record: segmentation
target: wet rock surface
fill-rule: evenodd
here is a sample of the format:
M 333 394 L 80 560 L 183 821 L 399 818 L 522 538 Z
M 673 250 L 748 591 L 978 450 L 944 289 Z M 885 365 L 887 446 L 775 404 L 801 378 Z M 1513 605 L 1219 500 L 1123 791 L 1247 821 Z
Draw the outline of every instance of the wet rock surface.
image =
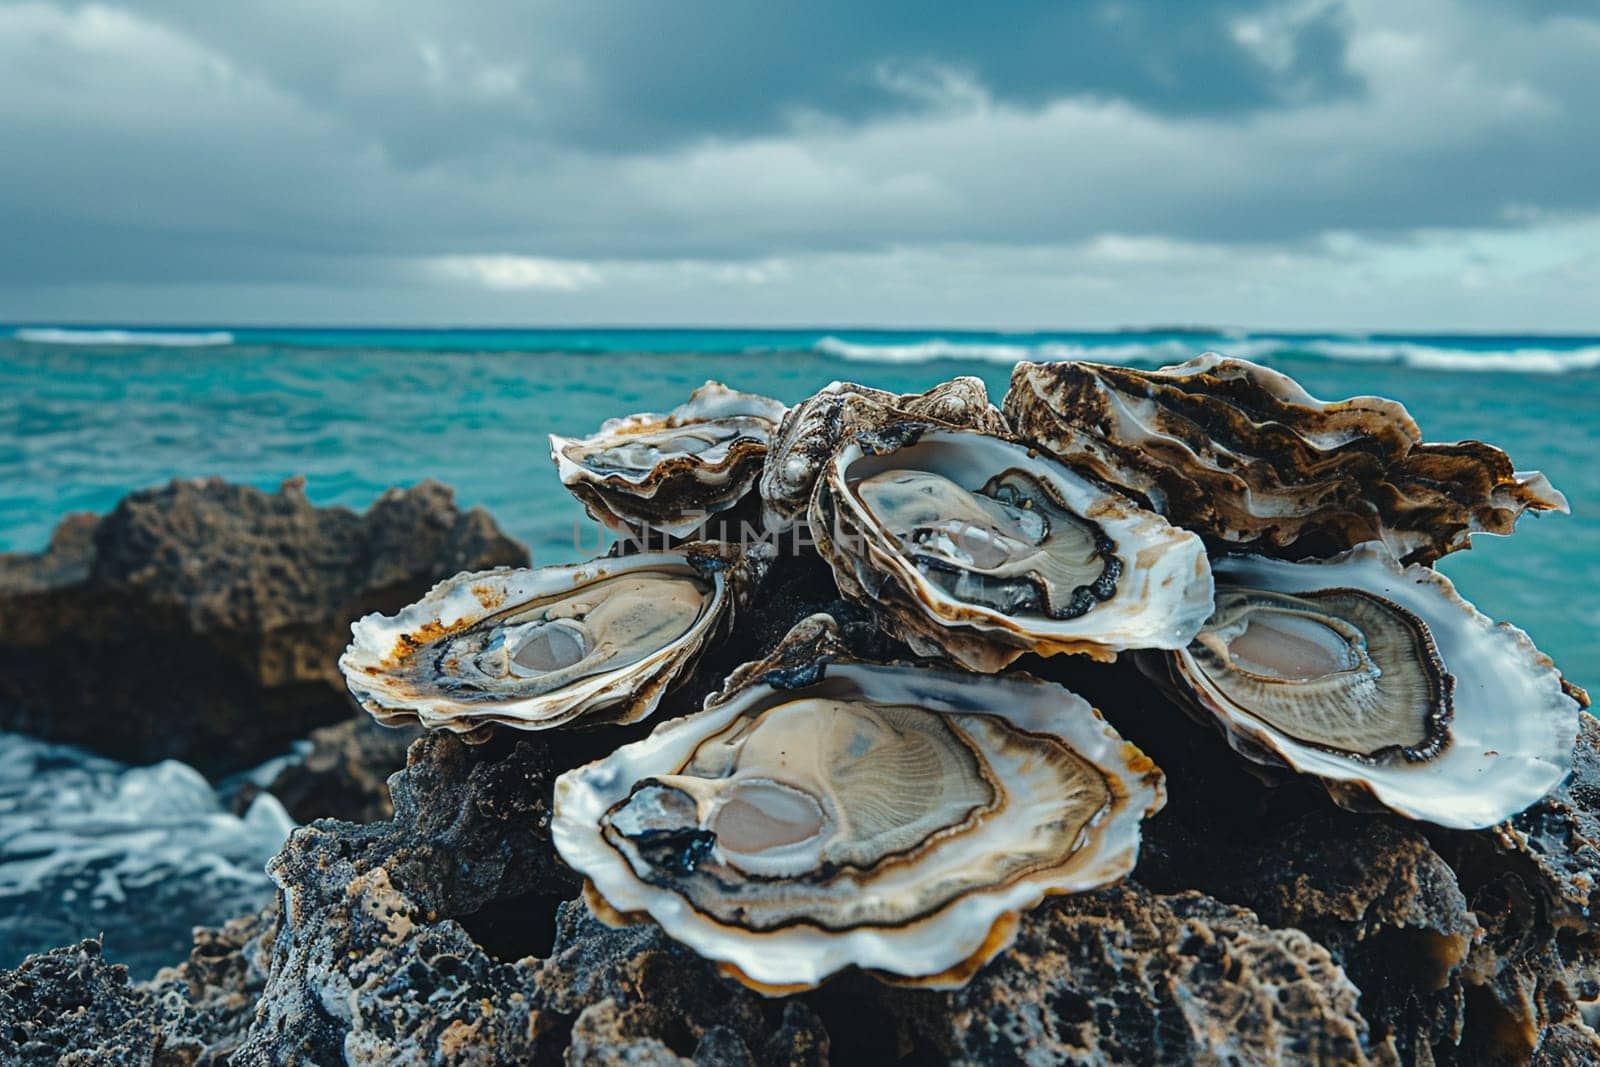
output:
M 412 744 L 405 771 L 392 780 L 393 816 L 363 823 L 323 820 L 297 830 L 271 867 L 280 900 L 260 916 L 200 935 L 189 960 L 145 983 L 128 984 L 87 945 L 38 957 L 0 978 L 0 1040 L 33 1041 L 17 1062 L 55 1062 L 69 1037 L 99 1055 L 82 1063 L 781 1064 L 985 1063 L 1578 1064 L 1600 1062 L 1600 1044 L 1583 1013 L 1600 993 L 1600 946 L 1591 917 L 1600 827 L 1600 726 L 1586 719 L 1573 779 L 1512 823 L 1470 834 L 1337 809 L 1320 789 L 1295 780 L 1262 781 L 1218 736 L 1137 682 L 1133 667 L 1059 658 L 1021 664 L 1083 692 L 1168 772 L 1170 803 L 1148 823 L 1139 868 L 1122 886 L 1048 901 L 1024 917 L 1015 944 L 956 992 L 897 988 L 854 973 L 804 995 L 768 1000 L 729 980 L 649 924 L 612 930 L 591 917 L 548 840 L 552 782 L 563 769 L 599 757 L 652 725 L 531 735 L 501 731 L 480 745 L 437 734 Z M 687 712 L 736 665 L 766 653 L 795 621 L 822 610 L 838 614 L 840 641 L 858 655 L 903 655 L 856 610 L 838 602 L 814 559 L 783 560 L 772 570 L 756 610 L 661 707 L 659 718 Z M 338 727 L 321 738 L 329 767 L 362 762 L 359 729 Z M 382 812 L 371 791 L 353 785 L 351 815 Z
M 294 820 L 302 823 L 325 817 L 364 823 L 390 818 L 394 811 L 388 784 L 389 777 L 405 767 L 407 748 L 424 733 L 418 729 L 382 727 L 365 715 L 313 730 L 307 754 L 280 771 L 265 788 L 278 798 Z
M 97 942 L 86 941 L 29 958 L 21 967 L 0 976 L 0 1062 L 84 1065 L 104 1063 L 151 1064 L 162 1042 L 149 999 L 130 984 L 125 968 L 105 962 Z
M 1361 1064 L 1394 1062 L 1393 1048 L 1374 1037 L 1359 1010 L 1360 993 L 1326 949 L 1298 930 L 1269 928 L 1249 912 L 1192 892 L 1163 896 L 1130 884 L 1048 903 L 1025 920 L 1016 945 L 963 988 L 947 995 L 887 996 L 912 1033 L 925 1038 L 942 1058 L 961 1063 L 1292 1063 Z
M 104 518 L 81 515 L 64 520 L 44 553 L 0 555 L 0 728 L 76 744 L 134 763 L 174 756 L 215 774 L 258 762 L 314 728 L 347 717 L 352 711 L 335 666 L 353 618 L 373 610 L 395 611 L 442 578 L 462 570 L 527 563 L 526 550 L 506 537 L 483 510 L 459 510 L 448 487 L 432 482 L 386 493 L 364 514 L 310 505 L 299 480 L 287 481 L 276 494 L 212 479 L 180 482 L 132 494 Z

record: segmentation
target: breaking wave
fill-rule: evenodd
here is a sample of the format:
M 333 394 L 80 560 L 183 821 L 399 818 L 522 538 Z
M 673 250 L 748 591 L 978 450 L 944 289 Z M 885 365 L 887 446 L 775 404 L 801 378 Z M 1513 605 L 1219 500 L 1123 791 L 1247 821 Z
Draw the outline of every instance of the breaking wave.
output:
M 1415 342 L 1353 342 L 1320 340 L 1301 342 L 1287 347 L 1289 352 L 1304 352 L 1335 360 L 1396 363 L 1429 370 L 1550 374 L 1578 373 L 1600 368 L 1600 345 L 1569 349 L 1527 347 L 1489 351 L 1429 345 Z
M 0 731 L 0 969 L 14 966 L 27 954 L 103 933 L 108 958 L 128 964 L 138 978 L 186 955 L 194 925 L 214 926 L 263 904 L 275 890 L 264 868 L 294 826 L 281 804 L 268 792 L 257 793 L 239 815 L 197 770 L 173 759 L 147 766 L 130 766 L 71 747 Z
M 33 343 L 96 346 L 205 347 L 234 344 L 235 337 L 230 331 L 187 332 L 105 329 L 17 328 L 12 335 L 17 340 Z
M 1558 375 L 1600 370 L 1600 344 L 1574 348 L 1517 347 L 1488 350 L 1435 345 L 1411 341 L 1363 341 L 1328 339 L 1214 336 L 1146 341 L 1113 341 L 1091 344 L 1046 340 L 1029 343 L 952 340 L 937 338 L 906 343 L 868 343 L 849 341 L 830 335 L 815 342 L 811 349 L 817 353 L 854 361 L 895 364 L 915 364 L 946 360 L 976 360 L 1009 364 L 1020 360 L 1043 361 L 1079 359 L 1105 362 L 1160 365 L 1183 361 L 1207 350 L 1234 357 L 1269 362 L 1276 357 L 1322 358 L 1335 361 L 1393 363 L 1425 370 Z

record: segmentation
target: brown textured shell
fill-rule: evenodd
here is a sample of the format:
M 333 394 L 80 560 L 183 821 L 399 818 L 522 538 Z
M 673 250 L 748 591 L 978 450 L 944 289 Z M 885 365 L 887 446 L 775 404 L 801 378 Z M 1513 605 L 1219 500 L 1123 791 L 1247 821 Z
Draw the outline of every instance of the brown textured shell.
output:
M 1405 562 L 1427 563 L 1468 545 L 1471 533 L 1509 534 L 1523 511 L 1566 510 L 1566 500 L 1537 473 L 1516 472 L 1505 452 L 1479 441 L 1428 444 L 1403 405 L 1376 397 L 1320 402 L 1284 375 L 1245 361 L 1207 355 L 1184 364 L 1153 371 L 1087 363 L 1017 364 L 1003 408 L 1018 435 L 1085 467 L 1101 479 L 1145 497 L 1171 520 L 1214 541 L 1292 556 L 1330 555 L 1364 541 L 1381 540 Z
M 608 421 L 592 436 L 572 439 L 551 435 L 551 456 L 566 487 L 582 502 L 590 516 L 610 528 L 625 533 L 656 529 L 679 538 L 692 537 L 707 518 L 735 506 L 750 490 L 761 472 L 770 437 L 785 409 L 777 400 L 733 390 L 714 381 L 694 390 L 686 402 L 666 414 L 642 413 Z M 605 470 L 589 466 L 589 455 L 665 432 L 719 424 L 733 435 L 716 458 L 697 453 L 668 454 L 648 468 Z
M 836 382 L 789 410 L 772 439 L 759 484 L 769 527 L 775 531 L 789 528 L 804 515 L 821 472 L 838 447 L 857 433 L 875 431 L 897 422 L 907 421 L 1004 435 L 1008 428 L 1001 411 L 990 402 L 985 384 L 976 377 L 958 377 L 919 394 L 897 394 L 852 383 Z

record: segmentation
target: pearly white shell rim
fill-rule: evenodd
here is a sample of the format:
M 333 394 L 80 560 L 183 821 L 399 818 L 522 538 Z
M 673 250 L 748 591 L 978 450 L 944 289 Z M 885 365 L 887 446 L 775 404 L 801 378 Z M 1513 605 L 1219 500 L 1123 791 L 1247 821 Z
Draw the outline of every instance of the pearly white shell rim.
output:
M 901 927 L 862 926 L 836 932 L 804 924 L 759 933 L 724 925 L 695 910 L 682 896 L 644 882 L 602 836 L 602 819 L 642 779 L 683 764 L 702 741 L 725 727 L 747 709 L 776 697 L 802 696 L 806 690 L 785 691 L 757 682 L 694 715 L 661 723 L 647 739 L 621 747 L 603 760 L 566 772 L 556 782 L 552 838 L 562 858 L 587 878 L 609 907 L 627 917 L 647 914 L 669 935 L 706 958 L 733 966 L 746 980 L 775 989 L 815 986 L 846 967 L 858 967 L 909 980 L 954 986 L 960 979 L 939 979 L 967 964 L 980 965 L 1009 945 L 1015 934 L 1005 923 L 1049 895 L 1083 891 L 1113 883 L 1128 874 L 1136 863 L 1142 820 L 1165 804 L 1163 776 L 1137 748 L 1123 740 L 1084 699 L 1058 685 L 1018 674 L 995 678 L 911 666 L 833 665 L 826 668 L 827 681 L 843 680 L 868 698 L 909 703 L 934 711 L 995 714 L 1021 730 L 1057 736 L 1106 775 L 1116 797 L 1110 810 L 1089 830 L 1096 840 L 1066 863 L 993 890 L 971 893 Z

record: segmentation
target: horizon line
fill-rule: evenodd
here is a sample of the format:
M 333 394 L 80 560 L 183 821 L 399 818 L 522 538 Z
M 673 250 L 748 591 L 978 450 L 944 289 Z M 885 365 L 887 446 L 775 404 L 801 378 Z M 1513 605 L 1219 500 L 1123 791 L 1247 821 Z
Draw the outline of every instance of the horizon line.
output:
M 1293 337 L 1391 337 L 1600 339 L 1600 324 L 1590 331 L 1499 328 L 1492 329 L 1360 327 L 1287 327 L 1187 324 L 1165 324 L 1102 326 L 1032 326 L 1028 327 L 956 325 L 765 324 L 593 323 L 497 324 L 316 323 L 209 322 L 132 322 L 113 320 L 0 320 L 0 329 L 12 331 L 29 329 L 156 331 L 277 331 L 477 333 L 554 333 L 559 332 L 680 333 L 829 333 L 1034 335 L 1047 334 L 1092 335 L 1177 334 L 1224 336 L 1232 334 Z

